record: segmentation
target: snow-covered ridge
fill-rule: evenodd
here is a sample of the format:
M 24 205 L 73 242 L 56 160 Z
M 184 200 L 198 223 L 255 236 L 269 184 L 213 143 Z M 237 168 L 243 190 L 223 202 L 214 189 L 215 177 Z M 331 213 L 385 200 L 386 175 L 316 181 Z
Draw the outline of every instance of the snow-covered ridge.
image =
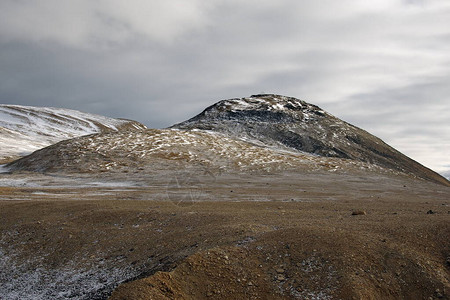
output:
M 36 150 L 66 139 L 106 131 L 117 131 L 123 128 L 136 129 L 136 130 L 145 129 L 146 127 L 138 122 L 111 118 L 103 116 L 67 109 L 57 108 L 10 105 L 0 105 L 0 160 L 5 160 L 11 157 L 23 156 Z

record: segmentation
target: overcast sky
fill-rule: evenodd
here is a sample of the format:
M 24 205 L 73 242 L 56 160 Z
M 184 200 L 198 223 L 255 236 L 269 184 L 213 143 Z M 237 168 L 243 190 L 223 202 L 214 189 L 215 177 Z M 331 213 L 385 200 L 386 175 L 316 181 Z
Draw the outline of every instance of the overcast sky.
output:
M 441 173 L 450 172 L 450 1 L 446 0 L 248 0 L 244 1 L 230 0 L 76 0 L 0 0 L 0 103 L 71 108 L 104 115 L 138 120 L 150 127 L 165 127 L 189 118 L 219 100 L 259 93 L 276 93 L 296 97 L 317 105 L 337 116 L 374 134 L 410 157 Z

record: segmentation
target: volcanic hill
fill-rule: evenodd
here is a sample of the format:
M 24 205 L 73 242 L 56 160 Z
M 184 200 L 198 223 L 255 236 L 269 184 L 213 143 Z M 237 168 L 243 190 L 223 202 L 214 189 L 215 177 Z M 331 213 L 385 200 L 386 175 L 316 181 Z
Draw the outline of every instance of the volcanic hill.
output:
M 406 156 L 385 143 L 380 139 L 361 129 L 337 118 L 321 109 L 317 106 L 295 98 L 269 94 L 263 94 L 239 99 L 223 100 L 207 108 L 200 114 L 184 122 L 175 125 L 170 127 L 187 130 L 197 129 L 213 131 L 222 133 L 229 137 L 241 139 L 262 145 L 288 149 L 298 152 L 312 154 L 325 157 L 334 157 L 359 161 L 368 163 L 409 174 L 438 183 L 449 185 L 449 181 L 438 174 Z

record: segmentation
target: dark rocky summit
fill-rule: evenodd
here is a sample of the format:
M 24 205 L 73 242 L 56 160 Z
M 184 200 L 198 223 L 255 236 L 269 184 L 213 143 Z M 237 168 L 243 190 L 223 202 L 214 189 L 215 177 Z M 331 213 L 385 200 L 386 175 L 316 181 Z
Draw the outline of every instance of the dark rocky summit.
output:
M 438 174 L 406 156 L 388 145 L 378 138 L 361 129 L 339 119 L 316 106 L 295 98 L 269 94 L 260 94 L 246 98 L 225 100 L 219 102 L 207 108 L 200 114 L 184 122 L 175 125 L 170 128 L 189 130 L 196 129 L 209 130 L 223 133 L 231 137 L 240 139 L 267 146 L 280 147 L 293 151 L 305 152 L 326 157 L 335 157 L 365 162 L 405 173 L 424 179 L 450 186 L 450 182 Z

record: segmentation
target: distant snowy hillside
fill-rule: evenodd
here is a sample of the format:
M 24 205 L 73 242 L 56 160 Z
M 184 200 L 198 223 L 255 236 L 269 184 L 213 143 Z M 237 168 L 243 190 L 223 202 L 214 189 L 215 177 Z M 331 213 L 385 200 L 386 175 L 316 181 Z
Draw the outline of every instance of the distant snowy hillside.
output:
M 117 131 L 125 129 L 139 130 L 147 128 L 138 122 L 133 121 L 110 118 L 103 116 L 68 109 L 24 106 L 12 105 L 0 105 L 0 162 L 28 154 L 36 150 L 66 139 L 95 133 L 111 131 Z

